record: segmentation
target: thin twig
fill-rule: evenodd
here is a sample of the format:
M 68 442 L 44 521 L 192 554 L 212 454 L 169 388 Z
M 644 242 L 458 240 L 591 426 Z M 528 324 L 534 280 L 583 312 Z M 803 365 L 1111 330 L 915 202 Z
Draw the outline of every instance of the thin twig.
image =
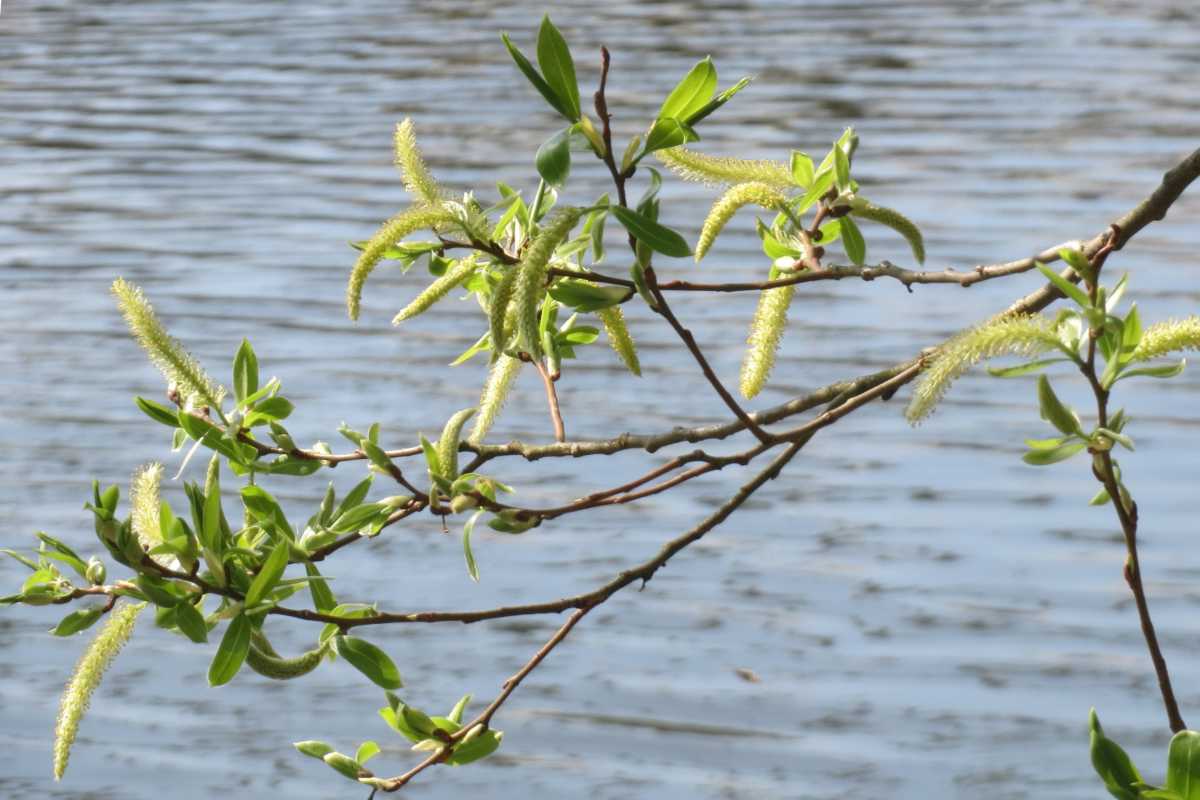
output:
M 555 436 L 555 441 L 559 443 L 565 442 L 566 437 L 564 424 L 553 378 L 540 358 L 531 358 L 543 382 Z

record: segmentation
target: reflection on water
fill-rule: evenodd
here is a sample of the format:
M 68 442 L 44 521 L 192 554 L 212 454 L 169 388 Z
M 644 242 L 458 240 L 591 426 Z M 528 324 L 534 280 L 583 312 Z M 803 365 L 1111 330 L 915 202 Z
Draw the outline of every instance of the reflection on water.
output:
M 432 166 L 450 186 L 487 188 L 496 179 L 530 188 L 532 150 L 557 124 L 509 63 L 496 33 L 530 39 L 541 8 L 481 3 L 67 2 L 9 3 L 0 22 L 0 197 L 0 418 L 0 517 L 8 547 L 43 528 L 93 553 L 83 502 L 91 477 L 121 483 L 138 463 L 169 457 L 163 432 L 144 423 L 129 397 L 162 389 L 122 330 L 105 288 L 119 274 L 144 285 L 179 337 L 219 373 L 245 334 L 299 407 L 292 430 L 302 442 L 328 437 L 339 422 L 381 422 L 389 440 L 408 441 L 476 398 L 480 367 L 440 368 L 479 334 L 479 320 L 451 304 L 397 332 L 386 323 L 421 281 L 381 268 L 357 326 L 343 318 L 342 294 L 355 240 L 405 201 L 388 159 L 392 124 L 412 115 Z M 1079 468 L 1030 469 L 1018 463 L 1019 439 L 1038 431 L 1029 384 L 966 379 L 934 421 L 910 431 L 894 403 L 868 409 L 814 441 L 781 481 L 638 592 L 620 595 L 577 630 L 502 713 L 507 745 L 495 760 L 422 783 L 425 797 L 529 797 L 818 797 L 886 792 L 893 797 L 1095 797 L 1083 726 L 1090 705 L 1151 771 L 1165 741 L 1153 679 L 1120 578 L 1121 555 L 1107 511 L 1082 506 L 1090 491 Z M 635 134 L 691 60 L 712 53 L 726 85 L 745 73 L 758 80 L 703 128 L 707 151 L 781 157 L 793 146 L 817 152 L 848 123 L 861 129 L 860 179 L 878 201 L 901 207 L 925 229 L 932 264 L 968 267 L 1091 234 L 1141 198 L 1200 135 L 1200 103 L 1189 80 L 1197 62 L 1197 14 L 1189 3 L 1013 2 L 1003 4 L 667 2 L 556 5 L 586 85 L 595 81 L 597 45 L 614 50 L 611 99 L 619 138 Z M 336 778 L 286 748 L 294 740 L 322 737 L 345 749 L 377 736 L 395 768 L 412 758 L 373 715 L 383 699 L 338 664 L 295 686 L 247 677 L 211 692 L 192 645 L 146 626 L 120 661 L 86 722 L 63 788 L 48 781 L 55 697 L 84 642 L 49 640 L 52 611 L 14 608 L 0 616 L 0 793 L 7 797 L 157 797 L 168 780 L 176 797 L 344 796 Z M 517 538 L 480 536 L 481 585 L 466 580 L 458 542 L 427 520 L 336 561 L 337 591 L 399 609 L 477 607 L 577 593 L 644 557 L 727 495 L 737 476 L 725 473 L 637 507 L 605 510 Z M 805 286 L 765 405 L 831 380 L 895 362 L 1036 285 L 1028 275 L 1000 286 L 904 288 L 886 283 Z M 1146 575 L 1185 711 L 1197 708 L 1196 565 L 1168 556 L 1189 551 L 1196 379 L 1188 374 L 1166 386 L 1128 388 L 1140 450 L 1125 463 L 1143 510 Z M 647 378 L 627 380 L 601 347 L 573 366 L 561 389 L 569 427 L 578 436 L 723 418 L 669 335 L 635 309 Z M 378 632 L 403 669 L 414 703 L 448 708 L 462 688 L 486 698 L 550 632 L 552 620 Z M 1134 273 L 1135 298 L 1157 318 L 1194 311 L 1199 199 L 1190 197 L 1111 265 Z M 594 464 L 503 465 L 530 503 L 571 497 L 627 477 L 645 458 L 627 455 Z M 735 375 L 752 297 L 679 300 L 723 376 Z M 761 276 L 749 222 L 741 221 L 702 266 L 663 262 L 670 275 Z M 496 437 L 545 438 L 539 386 L 524 381 Z M 693 233 L 710 191 L 670 184 L 666 220 Z M 298 513 L 315 503 L 314 485 L 271 483 Z M 579 164 L 578 203 L 605 190 L 600 169 Z M 902 241 L 876 233 L 873 255 L 907 261 Z M 278 638 L 295 651 L 314 631 L 280 623 Z M 11 587 L 20 573 L 6 560 L 0 582 Z

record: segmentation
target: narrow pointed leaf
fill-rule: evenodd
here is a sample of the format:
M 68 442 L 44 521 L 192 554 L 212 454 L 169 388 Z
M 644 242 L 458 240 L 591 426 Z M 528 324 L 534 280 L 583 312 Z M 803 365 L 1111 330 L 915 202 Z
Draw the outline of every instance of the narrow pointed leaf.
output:
M 566 109 L 564 114 L 571 122 L 578 122 L 581 115 L 579 91 L 573 60 L 565 40 L 547 15 L 543 19 L 538 33 L 536 47 L 538 63 L 545 81 L 562 101 Z
M 215 656 L 209 668 L 208 679 L 211 686 L 219 686 L 228 683 L 238 672 L 244 661 L 250 645 L 252 624 L 245 614 L 238 614 L 230 623 L 224 634 Z
M 550 105 L 562 115 L 573 121 L 578 118 L 577 113 L 573 113 L 567 100 L 558 96 L 555 89 L 551 87 L 532 64 L 510 40 L 507 34 L 502 34 L 502 39 L 511 56 L 518 67 L 530 82 Z
M 399 671 L 384 651 L 363 639 L 351 636 L 338 635 L 335 639 L 337 653 L 374 683 L 385 689 L 397 689 L 403 686 Z
M 681 258 L 691 255 L 691 250 L 686 241 L 680 234 L 632 210 L 618 206 L 612 206 L 612 212 L 630 234 L 653 250 L 667 256 Z

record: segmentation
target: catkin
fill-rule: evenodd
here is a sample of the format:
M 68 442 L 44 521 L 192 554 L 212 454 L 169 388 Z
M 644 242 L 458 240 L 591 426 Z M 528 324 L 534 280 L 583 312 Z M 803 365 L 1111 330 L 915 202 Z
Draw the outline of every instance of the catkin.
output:
M 740 375 L 740 392 L 748 399 L 757 395 L 765 385 L 775 361 L 776 354 L 786 325 L 788 309 L 795 293 L 795 284 L 762 290 L 752 322 L 747 342 L 748 346 L 743 362 Z
M 781 163 L 768 160 L 752 160 L 704 155 L 681 146 L 658 151 L 654 154 L 659 160 L 681 178 L 713 186 L 719 186 L 749 182 L 758 182 L 781 189 L 795 188 L 796 184 L 788 167 Z
M 131 635 L 138 615 L 146 604 L 124 604 L 111 612 L 108 620 L 84 652 L 61 698 L 55 733 L 53 768 L 55 779 L 60 781 L 67 767 L 71 748 L 75 740 L 82 718 L 88 707 L 92 695 L 100 683 L 104 673 Z
M 916 260 L 923 265 L 925 258 L 925 252 L 922 234 L 913 222 L 895 210 L 875 205 L 864 199 L 856 197 L 851 202 L 851 209 L 853 216 L 873 221 L 884 225 L 901 234 L 908 243 Z
M 695 259 L 698 263 L 707 252 L 723 228 L 739 209 L 747 205 L 757 205 L 770 210 L 779 211 L 786 208 L 787 198 L 781 193 L 763 182 L 749 182 L 735 185 L 723 194 L 714 204 L 703 224 L 695 252 Z
M 396 126 L 394 140 L 395 164 L 400 171 L 406 188 L 417 202 L 436 205 L 443 199 L 445 193 L 431 174 L 421 154 L 415 136 L 414 125 L 409 117 Z
M 458 450 L 462 428 L 468 419 L 475 414 L 476 408 L 472 407 L 458 411 L 452 415 L 445 425 L 437 445 L 437 451 L 442 472 L 442 477 L 453 482 L 458 476 Z
M 1060 347 L 1061 343 L 1055 333 L 1052 320 L 1042 315 L 1015 315 L 999 317 L 963 332 L 944 343 L 932 356 L 917 385 L 905 414 L 910 423 L 916 424 L 931 413 L 953 382 L 975 364 L 984 359 L 1006 354 L 1032 357 Z
M 439 224 L 455 223 L 458 217 L 445 208 L 417 205 L 409 208 L 385 222 L 367 242 L 352 270 L 347 289 L 347 306 L 350 319 L 358 320 L 362 290 L 367 278 L 390 247 L 400 240 L 418 230 L 431 228 Z
M 502 353 L 491 367 L 481 395 L 478 414 L 468 440 L 473 444 L 479 444 L 490 430 L 510 391 L 513 383 L 523 363 L 518 359 Z
M 1140 340 L 1131 357 L 1131 361 L 1144 361 L 1178 351 L 1200 349 L 1200 317 L 1193 316 L 1180 320 L 1171 320 L 1153 324 L 1145 329 Z
M 630 372 L 637 376 L 641 375 L 640 365 L 634 341 L 629 331 L 620 306 L 612 306 L 595 312 L 602 322 L 610 344 L 613 349 Z
M 516 311 L 516 328 L 519 338 L 518 347 L 533 358 L 540 358 L 542 354 L 542 345 L 539 332 L 539 312 L 544 293 L 549 262 L 555 250 L 567 236 L 579 218 L 580 209 L 565 207 L 555 213 L 554 217 L 543 227 L 526 251 L 518 267 L 513 292 L 513 304 Z
M 205 406 L 217 409 L 226 390 L 212 381 L 200 365 L 186 350 L 179 341 L 169 335 L 140 288 L 119 277 L 112 285 L 111 290 L 132 334 L 147 353 L 152 363 L 159 369 L 170 384 L 181 396 L 185 406 L 193 408 Z
M 459 261 L 448 267 L 445 273 L 434 281 L 393 318 L 393 324 L 398 325 L 403 322 L 422 313 L 427 310 L 461 284 L 473 273 L 476 267 L 474 260 L 468 258 Z
M 132 528 L 143 547 L 149 549 L 161 543 L 162 539 L 160 521 L 160 484 L 164 469 L 163 464 L 155 462 L 141 467 L 134 473 L 131 483 Z

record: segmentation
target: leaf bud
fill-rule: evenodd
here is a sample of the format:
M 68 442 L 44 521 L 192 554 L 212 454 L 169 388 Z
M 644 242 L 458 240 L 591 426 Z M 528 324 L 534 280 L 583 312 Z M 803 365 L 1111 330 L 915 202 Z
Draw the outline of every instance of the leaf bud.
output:
M 465 494 L 459 494 L 452 498 L 449 505 L 452 513 L 459 514 L 476 507 L 478 504 L 477 500 L 473 496 Z
M 106 567 L 98 558 L 94 557 L 88 560 L 85 576 L 91 585 L 97 586 L 104 584 L 106 577 Z

